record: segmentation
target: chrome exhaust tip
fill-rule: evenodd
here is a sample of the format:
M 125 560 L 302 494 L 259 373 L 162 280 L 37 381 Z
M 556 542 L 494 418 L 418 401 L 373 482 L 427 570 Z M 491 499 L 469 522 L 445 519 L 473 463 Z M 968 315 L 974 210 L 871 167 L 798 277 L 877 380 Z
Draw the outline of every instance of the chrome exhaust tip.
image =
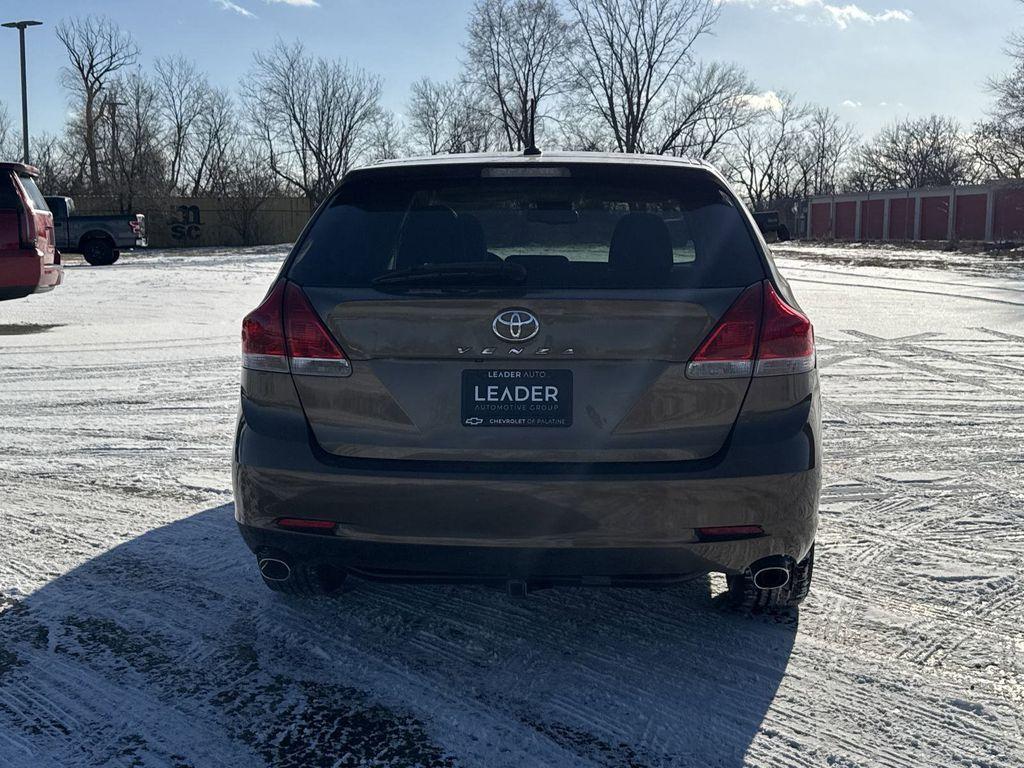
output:
M 754 587 L 765 590 L 776 589 L 784 587 L 789 583 L 791 576 L 790 561 L 782 556 L 770 556 L 757 561 L 749 567 Z
M 291 568 L 287 563 L 281 560 L 273 558 L 262 558 L 258 560 L 258 566 L 263 577 L 270 581 L 281 582 L 285 581 L 291 576 Z
M 790 573 L 787 568 L 775 566 L 770 566 L 759 570 L 753 573 L 753 583 L 757 588 L 766 590 L 780 588 L 786 586 L 790 579 Z

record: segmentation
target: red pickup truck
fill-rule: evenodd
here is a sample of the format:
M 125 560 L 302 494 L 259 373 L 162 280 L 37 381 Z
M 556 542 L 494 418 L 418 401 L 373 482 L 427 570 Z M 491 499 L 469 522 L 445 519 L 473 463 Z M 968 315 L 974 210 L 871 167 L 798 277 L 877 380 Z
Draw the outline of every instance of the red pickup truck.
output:
M 38 171 L 34 167 L 17 163 L 0 163 L 0 300 L 21 298 L 30 294 L 51 290 L 62 282 L 63 274 L 59 252 L 56 248 L 53 217 L 35 182 Z

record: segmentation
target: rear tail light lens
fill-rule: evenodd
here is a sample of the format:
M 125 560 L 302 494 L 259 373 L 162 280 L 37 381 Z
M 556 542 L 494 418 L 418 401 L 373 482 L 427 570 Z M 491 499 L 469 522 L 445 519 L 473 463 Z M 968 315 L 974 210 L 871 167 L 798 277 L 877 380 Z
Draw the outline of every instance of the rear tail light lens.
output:
M 304 375 L 337 376 L 347 376 L 351 374 L 351 365 L 300 288 L 293 283 L 288 283 L 285 292 L 284 302 L 285 330 L 292 373 Z
M 283 331 L 283 308 L 284 282 L 279 282 L 261 304 L 243 320 L 242 337 L 243 367 L 253 370 L 288 372 L 289 368 L 286 353 L 286 343 Z
M 746 289 L 725 313 L 694 355 L 687 367 L 687 376 L 695 379 L 718 378 L 749 378 L 753 371 L 758 337 L 762 319 L 763 289 L 759 283 Z
M 812 370 L 816 362 L 813 327 L 807 317 L 784 302 L 778 295 L 771 284 L 765 282 L 765 310 L 757 361 L 754 372 L 754 376 L 766 376 L 802 373 Z
M 783 301 L 768 280 L 748 287 L 721 318 L 687 365 L 687 376 L 692 379 L 744 378 L 752 375 L 758 377 L 803 373 L 814 369 L 816 362 L 812 324 L 806 316 Z
M 242 329 L 243 367 L 252 370 L 291 372 L 296 375 L 347 376 L 352 372 L 350 363 L 300 288 L 292 283 L 280 281 L 259 307 L 244 319 Z

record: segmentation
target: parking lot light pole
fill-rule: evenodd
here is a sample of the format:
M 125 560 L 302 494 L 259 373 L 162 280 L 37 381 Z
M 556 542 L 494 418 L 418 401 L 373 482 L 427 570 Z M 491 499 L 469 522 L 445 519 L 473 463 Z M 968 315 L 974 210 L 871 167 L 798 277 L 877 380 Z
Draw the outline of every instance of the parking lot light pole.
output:
M 23 163 L 29 164 L 29 144 L 28 121 L 26 66 L 25 39 L 25 31 L 26 27 L 41 25 L 41 21 L 26 20 L 3 23 L 1 26 L 8 28 L 15 28 L 19 30 L 22 104 Z

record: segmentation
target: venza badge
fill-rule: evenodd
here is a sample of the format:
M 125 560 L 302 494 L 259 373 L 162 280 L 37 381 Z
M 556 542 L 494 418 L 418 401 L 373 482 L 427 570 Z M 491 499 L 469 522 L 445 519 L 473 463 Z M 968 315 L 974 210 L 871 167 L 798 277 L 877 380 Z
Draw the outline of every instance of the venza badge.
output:
M 536 317 L 528 311 L 520 309 L 509 309 L 501 312 L 495 317 L 492 323 L 492 330 L 498 338 L 511 343 L 523 342 L 534 338 L 539 332 L 539 323 Z

